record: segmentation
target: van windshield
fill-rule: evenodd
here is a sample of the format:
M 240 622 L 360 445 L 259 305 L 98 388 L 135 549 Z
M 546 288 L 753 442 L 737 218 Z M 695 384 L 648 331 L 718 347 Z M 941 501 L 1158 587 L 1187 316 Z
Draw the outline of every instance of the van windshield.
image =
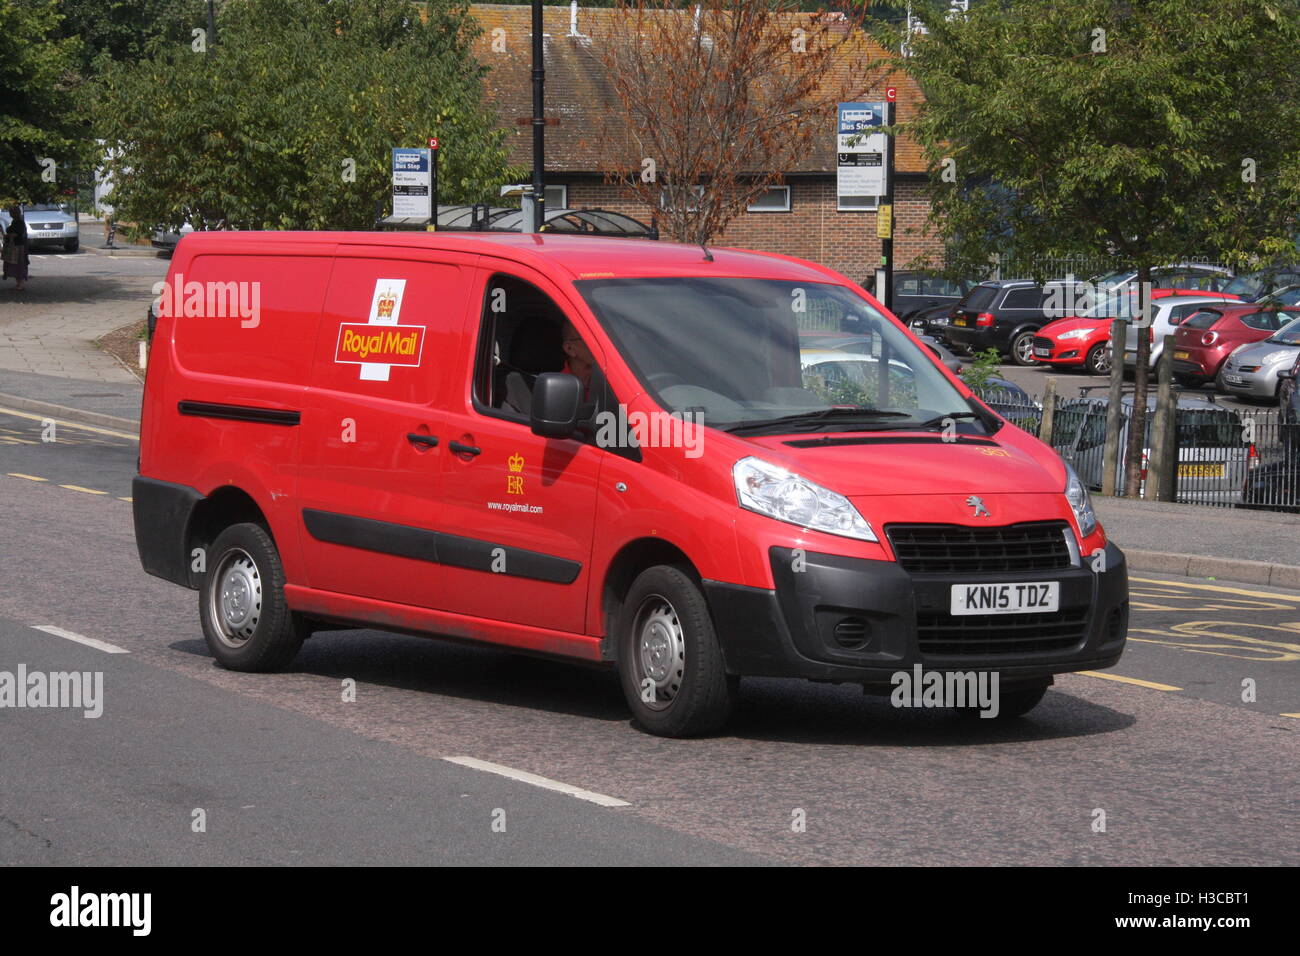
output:
M 670 278 L 586 279 L 575 284 L 639 380 L 665 410 L 701 416 L 706 424 L 750 434 L 944 427 L 936 424 L 950 418 L 960 432 L 984 431 L 984 424 L 928 353 L 918 346 L 893 322 L 852 291 L 837 285 L 747 278 Z

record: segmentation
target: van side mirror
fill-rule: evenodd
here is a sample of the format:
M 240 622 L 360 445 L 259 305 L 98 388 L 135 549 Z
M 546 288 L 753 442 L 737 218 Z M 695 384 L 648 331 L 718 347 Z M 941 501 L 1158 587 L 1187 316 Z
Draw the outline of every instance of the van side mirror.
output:
M 568 438 L 574 434 L 579 424 L 579 414 L 583 388 L 581 381 L 577 377 L 566 373 L 549 372 L 537 375 L 532 395 L 530 425 L 532 433 L 549 438 Z

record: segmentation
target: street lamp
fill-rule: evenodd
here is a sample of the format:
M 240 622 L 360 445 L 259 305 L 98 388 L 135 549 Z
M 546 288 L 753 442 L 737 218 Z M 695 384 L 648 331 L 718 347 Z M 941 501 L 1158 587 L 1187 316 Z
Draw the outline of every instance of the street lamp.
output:
M 532 118 L 533 136 L 533 168 L 532 172 L 533 212 L 532 232 L 540 232 L 544 223 L 544 129 L 545 125 L 544 106 L 544 71 L 543 12 L 542 0 L 532 0 L 532 82 L 533 104 Z

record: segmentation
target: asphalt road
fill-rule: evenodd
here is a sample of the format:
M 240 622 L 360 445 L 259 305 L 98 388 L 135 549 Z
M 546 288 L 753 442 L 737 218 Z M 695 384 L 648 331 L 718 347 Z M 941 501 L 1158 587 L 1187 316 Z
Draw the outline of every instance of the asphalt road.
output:
M 288 673 L 237 674 L 215 667 L 198 632 L 196 594 L 142 574 L 136 559 L 129 502 L 135 442 L 69 425 L 43 443 L 39 420 L 0 414 L 0 670 L 102 670 L 104 711 L 99 719 L 57 710 L 0 710 L 0 862 L 91 864 L 152 863 L 537 863 L 1138 864 L 1295 864 L 1300 843 L 1296 772 L 1300 756 L 1300 593 L 1135 572 L 1133 629 L 1127 654 L 1112 672 L 1062 677 L 1033 715 L 1013 723 L 960 720 L 943 711 L 900 710 L 848 687 L 772 680 L 747 680 L 737 714 L 722 737 L 678 742 L 649 736 L 632 725 L 611 672 L 377 631 L 333 631 L 312 637 Z M 480 761 L 588 791 L 582 799 L 483 769 Z M 61 636 L 62 631 L 110 643 L 127 653 L 108 653 Z M 195 810 L 205 813 L 206 832 L 192 831 Z M 1093 832 L 1097 809 L 1106 813 L 1106 832 Z M 356 682 L 356 701 L 342 699 L 348 679 Z

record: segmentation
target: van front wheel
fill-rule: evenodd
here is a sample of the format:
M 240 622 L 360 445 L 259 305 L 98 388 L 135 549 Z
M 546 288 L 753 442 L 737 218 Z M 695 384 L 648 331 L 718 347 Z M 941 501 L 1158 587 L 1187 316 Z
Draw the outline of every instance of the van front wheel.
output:
M 200 619 L 208 648 L 221 666 L 238 671 L 274 671 L 289 665 L 307 634 L 307 624 L 288 608 L 284 594 L 285 573 L 273 540 L 265 528 L 253 523 L 239 523 L 226 528 L 217 537 L 208 551 L 205 577 L 200 588 Z
M 623 691 L 637 722 L 654 734 L 670 737 L 701 736 L 717 731 L 729 717 L 738 689 L 738 678 L 726 674 L 722 654 L 703 594 L 690 576 L 677 567 L 663 565 L 647 569 L 635 579 L 626 597 L 619 623 L 619 671 Z

